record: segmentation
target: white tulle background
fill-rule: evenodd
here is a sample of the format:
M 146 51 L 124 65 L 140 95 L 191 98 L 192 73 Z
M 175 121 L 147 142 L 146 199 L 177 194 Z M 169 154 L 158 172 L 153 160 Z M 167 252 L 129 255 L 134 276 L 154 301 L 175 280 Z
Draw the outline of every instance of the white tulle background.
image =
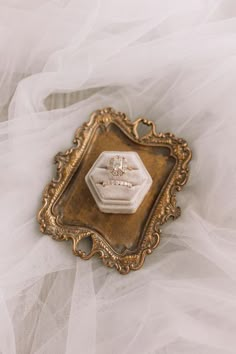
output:
M 7 354 L 190 354 L 236 354 L 236 158 L 236 0 L 53 0 L 0 0 L 0 212 L 1 217 L 0 278 L 0 354 Z M 128 114 L 132 120 L 141 115 L 156 121 L 158 131 L 170 131 L 187 139 L 193 151 L 190 181 L 178 198 L 182 211 L 182 218 L 164 226 L 160 247 L 146 261 L 142 270 L 124 276 L 103 266 L 96 257 L 87 263 L 72 256 L 70 245 L 56 242 L 40 233 L 36 220 L 36 214 L 40 206 L 42 189 L 55 173 L 52 163 L 55 154 L 68 148 L 71 144 L 75 129 L 88 119 L 91 112 L 107 106 L 111 106 Z

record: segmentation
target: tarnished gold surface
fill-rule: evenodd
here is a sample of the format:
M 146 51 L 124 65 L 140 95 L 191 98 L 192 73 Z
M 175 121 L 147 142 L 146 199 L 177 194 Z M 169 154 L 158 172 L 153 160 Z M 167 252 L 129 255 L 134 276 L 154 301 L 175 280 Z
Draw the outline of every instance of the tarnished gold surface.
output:
M 170 217 L 175 218 L 180 215 L 180 208 L 176 206 L 176 192 L 181 190 L 188 178 L 188 164 L 191 158 L 191 152 L 185 140 L 177 138 L 172 134 L 156 133 L 154 122 L 141 118 L 132 123 L 124 113 L 116 112 L 110 107 L 93 113 L 88 123 L 83 124 L 76 132 L 74 140 L 74 146 L 65 152 L 57 154 L 55 158 L 57 165 L 57 176 L 45 189 L 43 196 L 43 205 L 37 216 L 42 232 L 51 235 L 53 239 L 60 241 L 71 240 L 73 253 L 83 259 L 89 259 L 95 254 L 99 255 L 105 265 L 116 268 L 122 274 L 126 274 L 131 270 L 137 270 L 142 266 L 146 255 L 151 253 L 153 249 L 157 247 L 160 239 L 160 225 L 164 224 Z M 140 156 L 153 180 L 152 186 L 135 214 L 109 214 L 100 212 L 85 182 L 85 176 L 97 158 L 104 151 L 136 151 Z M 91 250 L 87 254 L 79 248 L 79 242 L 84 238 L 91 238 Z M 139 134 L 139 128 L 145 125 L 151 129 L 144 135 Z

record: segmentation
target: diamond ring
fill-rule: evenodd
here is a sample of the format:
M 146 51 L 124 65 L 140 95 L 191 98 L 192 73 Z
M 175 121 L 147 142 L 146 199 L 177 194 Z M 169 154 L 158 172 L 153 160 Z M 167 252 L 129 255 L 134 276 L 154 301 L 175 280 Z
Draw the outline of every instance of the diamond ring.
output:
M 131 185 L 133 184 L 127 181 L 116 180 L 112 179 L 113 180 L 110 180 L 102 182 L 102 186 L 104 187 L 113 185 L 117 186 L 121 186 L 125 187 L 132 188 L 133 185 Z
M 125 174 L 127 170 L 132 170 L 132 168 L 128 167 L 128 164 L 127 159 L 119 155 L 116 155 L 109 160 L 107 167 L 108 171 L 114 176 L 121 176 Z

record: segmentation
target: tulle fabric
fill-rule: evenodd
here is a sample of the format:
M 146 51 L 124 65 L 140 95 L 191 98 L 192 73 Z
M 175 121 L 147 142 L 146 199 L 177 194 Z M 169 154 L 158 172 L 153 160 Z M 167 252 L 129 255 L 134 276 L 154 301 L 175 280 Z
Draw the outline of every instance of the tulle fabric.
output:
M 236 177 L 236 120 L 236 6 L 234 0 L 184 0 L 180 1 L 158 0 L 101 1 L 89 0 L 65 1 L 1 0 L 0 5 L 0 132 L 1 245 L 0 250 L 0 352 L 4 354 L 121 354 L 234 354 L 236 350 L 235 330 L 236 326 Z M 70 147 L 75 129 L 85 121 L 93 110 L 111 106 L 128 114 L 131 119 L 142 116 L 155 120 L 159 131 L 170 131 L 187 139 L 193 151 L 190 181 L 178 198 L 182 211 L 181 219 L 163 226 L 161 244 L 152 255 L 148 256 L 142 269 L 124 276 L 103 266 L 97 258 L 85 262 L 72 256 L 70 244 L 54 242 L 50 237 L 40 235 L 36 214 L 41 204 L 41 192 L 55 172 L 52 163 L 54 154 Z

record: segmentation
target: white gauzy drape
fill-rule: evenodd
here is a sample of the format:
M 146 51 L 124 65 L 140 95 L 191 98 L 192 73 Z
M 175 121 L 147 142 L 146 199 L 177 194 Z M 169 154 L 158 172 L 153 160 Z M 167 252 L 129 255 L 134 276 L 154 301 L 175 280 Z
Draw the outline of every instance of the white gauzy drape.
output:
M 236 0 L 8 0 L 0 0 L 0 274 L 0 354 L 232 354 L 236 352 L 236 147 Z M 41 203 L 42 190 L 55 173 L 52 162 L 55 154 L 70 147 L 75 130 L 87 119 L 93 110 L 109 106 L 128 114 L 131 119 L 144 116 L 156 122 L 158 131 L 169 131 L 186 139 L 193 151 L 190 180 L 177 200 L 183 211 L 181 218 L 164 226 L 160 247 L 146 261 L 142 269 L 125 276 L 103 266 L 98 258 L 85 262 L 73 256 L 69 244 L 56 242 L 39 232 L 36 215 Z

